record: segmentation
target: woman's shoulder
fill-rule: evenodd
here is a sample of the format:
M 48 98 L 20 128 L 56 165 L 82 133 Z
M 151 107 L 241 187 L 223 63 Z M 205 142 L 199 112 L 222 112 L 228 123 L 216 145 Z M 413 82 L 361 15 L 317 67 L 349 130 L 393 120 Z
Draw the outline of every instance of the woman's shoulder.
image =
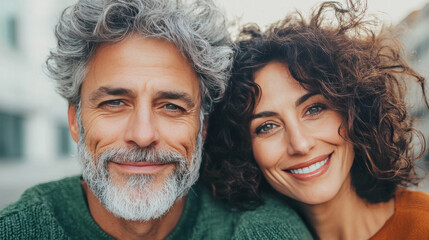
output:
M 380 231 L 370 239 L 426 239 L 429 235 L 429 225 L 427 224 L 429 220 L 429 194 L 420 191 L 406 190 L 398 190 L 395 195 L 395 211 L 392 217 L 388 220 Z
M 395 195 L 395 212 L 396 212 L 400 211 L 408 214 L 412 213 L 416 211 L 420 215 L 426 215 L 427 218 L 429 218 L 429 193 L 421 192 L 422 191 L 406 190 L 399 190 Z

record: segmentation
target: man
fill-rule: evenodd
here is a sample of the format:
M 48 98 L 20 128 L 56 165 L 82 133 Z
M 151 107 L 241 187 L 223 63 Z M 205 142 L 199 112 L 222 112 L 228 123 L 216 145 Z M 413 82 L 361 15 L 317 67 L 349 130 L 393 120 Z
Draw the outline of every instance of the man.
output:
M 230 41 L 222 17 L 211 2 L 197 2 L 192 5 L 187 5 L 179 1 L 163 0 L 136 0 L 122 1 L 82 0 L 64 12 L 56 28 L 58 46 L 47 59 L 47 68 L 57 83 L 58 92 L 69 101 L 68 117 L 71 136 L 77 143 L 83 172 L 82 177 L 73 177 L 50 183 L 40 185 L 26 191 L 19 201 L 0 212 L 0 239 L 233 239 L 255 239 L 292 238 L 301 239 L 309 235 L 294 211 L 275 211 L 279 208 L 288 208 L 272 200 L 267 200 L 267 205 L 252 212 L 233 212 L 222 204 L 212 200 L 207 192 L 197 184 L 203 141 L 205 133 L 205 116 L 224 91 L 231 59 Z

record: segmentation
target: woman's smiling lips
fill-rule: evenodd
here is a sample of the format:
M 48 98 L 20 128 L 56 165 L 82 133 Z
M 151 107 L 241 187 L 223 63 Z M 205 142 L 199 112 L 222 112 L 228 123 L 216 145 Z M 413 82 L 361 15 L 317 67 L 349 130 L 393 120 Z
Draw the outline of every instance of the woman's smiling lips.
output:
M 330 161 L 332 154 L 333 153 L 327 154 L 319 156 L 309 161 L 295 165 L 289 168 L 283 170 L 285 171 L 292 176 L 300 180 L 307 181 L 319 176 L 326 172 L 329 167 Z

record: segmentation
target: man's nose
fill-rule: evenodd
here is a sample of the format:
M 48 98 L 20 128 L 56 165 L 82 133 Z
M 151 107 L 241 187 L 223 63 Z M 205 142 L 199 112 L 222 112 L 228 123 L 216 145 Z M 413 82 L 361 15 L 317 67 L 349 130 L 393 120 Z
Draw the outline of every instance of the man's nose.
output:
M 286 137 L 287 145 L 287 151 L 289 155 L 303 155 L 309 153 L 312 148 L 313 148 L 315 144 L 315 140 L 313 136 L 308 131 L 305 127 L 306 126 L 297 125 L 287 129 Z
M 136 145 L 143 148 L 148 147 L 155 144 L 158 140 L 159 134 L 158 136 L 157 126 L 154 120 L 154 115 L 151 109 L 146 109 L 140 108 L 142 109 L 137 109 L 133 112 L 131 117 L 130 117 L 126 131 L 125 137 L 126 142 L 130 144 Z

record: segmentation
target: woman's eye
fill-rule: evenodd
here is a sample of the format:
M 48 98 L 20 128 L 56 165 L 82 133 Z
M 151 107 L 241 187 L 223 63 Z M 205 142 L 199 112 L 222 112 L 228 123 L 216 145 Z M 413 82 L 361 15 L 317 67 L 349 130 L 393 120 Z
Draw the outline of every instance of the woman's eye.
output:
M 323 105 L 319 104 L 315 104 L 315 105 L 310 106 L 307 110 L 305 114 L 306 115 L 310 115 L 312 116 L 320 114 L 326 107 Z
M 271 123 L 266 123 L 260 126 L 256 129 L 256 134 L 262 134 L 266 133 L 270 131 L 276 127 L 276 125 Z

